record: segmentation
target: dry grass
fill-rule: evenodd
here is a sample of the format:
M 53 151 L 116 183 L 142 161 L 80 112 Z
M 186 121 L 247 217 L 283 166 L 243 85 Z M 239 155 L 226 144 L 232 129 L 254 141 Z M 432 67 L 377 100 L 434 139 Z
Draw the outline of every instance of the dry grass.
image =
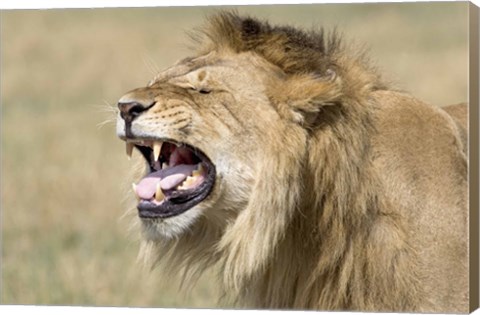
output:
M 2 221 L 1 304 L 14 304 L 153 306 L 214 307 L 216 287 L 211 277 L 203 278 L 189 296 L 179 295 L 173 283 L 162 283 L 161 273 L 142 270 L 136 262 L 137 247 L 136 233 L 128 234 L 129 219 L 120 219 L 130 196 L 125 180 L 130 164 L 125 157 L 123 144 L 115 138 L 113 123 L 98 127 L 109 116 L 105 102 L 112 104 L 126 91 L 146 83 L 157 69 L 161 69 L 187 54 L 185 31 L 200 24 L 204 16 L 216 8 L 160 8 L 156 9 L 63 10 L 2 12 L 1 23 L 2 152 L 1 199 Z M 371 48 L 372 58 L 396 85 L 427 101 L 440 105 L 463 101 L 467 98 L 467 3 L 419 3 L 415 4 L 380 4 L 240 7 L 239 11 L 269 19 L 274 23 L 285 23 L 301 26 L 338 26 L 348 37 Z

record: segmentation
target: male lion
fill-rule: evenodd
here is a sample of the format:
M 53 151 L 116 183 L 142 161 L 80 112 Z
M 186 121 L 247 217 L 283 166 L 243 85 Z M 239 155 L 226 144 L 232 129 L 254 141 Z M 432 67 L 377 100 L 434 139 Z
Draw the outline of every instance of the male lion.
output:
M 289 27 L 277 27 L 232 13 L 219 13 L 210 19 L 198 43 L 198 52 L 157 75 L 148 85 L 126 93 L 119 101 L 118 136 L 126 142 L 128 155 L 136 147 L 146 160 L 147 174 L 134 186 L 145 243 L 143 249 L 155 262 L 162 261 L 189 274 L 215 264 L 220 265 L 223 288 L 243 307 L 293 309 L 442 312 L 468 312 L 468 238 L 466 130 L 465 105 L 450 108 L 452 116 L 442 109 L 424 103 L 407 94 L 389 89 L 359 55 L 349 52 L 335 34 L 326 36 L 323 32 L 305 32 Z

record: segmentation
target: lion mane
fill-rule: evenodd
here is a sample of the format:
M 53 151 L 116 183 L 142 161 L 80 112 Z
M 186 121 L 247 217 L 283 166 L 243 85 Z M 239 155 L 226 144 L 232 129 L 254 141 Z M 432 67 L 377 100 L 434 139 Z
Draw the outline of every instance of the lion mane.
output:
M 328 33 L 321 30 L 307 32 L 288 26 L 272 26 L 266 22 L 227 11 L 212 16 L 205 27 L 194 36 L 198 56 L 208 56 L 211 52 L 231 56 L 253 54 L 277 70 L 270 78 L 263 78 L 264 96 L 285 123 L 268 125 L 253 143 L 263 149 L 255 159 L 256 174 L 246 201 L 225 201 L 221 204 L 228 216 L 213 217 L 206 214 L 199 217 L 187 230 L 172 237 L 145 239 L 142 244 L 142 257 L 172 274 L 183 271 L 185 285 L 207 268 L 216 265 L 224 292 L 240 306 L 251 308 L 376 311 L 463 312 L 468 311 L 468 238 L 466 130 L 464 105 L 446 110 L 426 104 L 403 92 L 388 87 L 363 54 L 344 44 L 336 32 Z M 150 84 L 184 73 L 189 59 L 159 74 Z M 259 112 L 239 120 L 255 119 Z M 248 194 L 239 190 L 238 196 Z

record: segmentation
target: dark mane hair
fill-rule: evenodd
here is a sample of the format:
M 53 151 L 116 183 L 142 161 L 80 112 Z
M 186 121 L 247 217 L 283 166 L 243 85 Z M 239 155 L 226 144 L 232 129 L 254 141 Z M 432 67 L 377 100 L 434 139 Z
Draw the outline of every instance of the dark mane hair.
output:
M 323 28 L 304 30 L 288 26 L 271 26 L 268 22 L 247 16 L 241 16 L 233 11 L 222 11 L 209 17 L 206 24 L 199 32 L 192 34 L 192 37 L 201 49 L 201 53 L 206 53 L 215 50 L 229 50 L 235 53 L 239 53 L 248 51 L 256 53 L 272 64 L 280 68 L 286 75 L 309 74 L 319 77 L 331 76 L 332 72 L 341 76 L 345 87 L 355 83 L 355 88 L 346 88 L 350 90 L 358 91 L 358 85 L 364 85 L 374 89 L 384 89 L 385 85 L 367 57 L 364 49 L 347 47 L 343 42 L 342 37 L 336 29 L 328 32 Z M 351 78 L 349 76 L 359 74 L 359 76 Z
M 307 32 L 288 26 L 271 26 L 268 22 L 249 17 L 242 17 L 233 12 L 221 12 L 209 18 L 203 33 L 209 41 L 208 50 L 212 50 L 212 45 L 217 49 L 226 48 L 238 53 L 248 51 L 252 51 L 260 55 L 273 64 L 281 68 L 286 74 L 301 73 L 323 73 L 334 61 L 335 57 L 342 49 L 341 39 L 336 30 L 327 35 L 323 28 L 316 31 Z

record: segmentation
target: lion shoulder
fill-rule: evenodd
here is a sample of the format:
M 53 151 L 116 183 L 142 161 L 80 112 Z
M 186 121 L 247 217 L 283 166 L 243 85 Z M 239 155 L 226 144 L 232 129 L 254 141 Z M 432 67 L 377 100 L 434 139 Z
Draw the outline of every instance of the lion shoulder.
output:
M 468 220 L 468 207 L 467 192 L 468 170 L 464 139 L 465 129 L 461 126 L 462 114 L 466 105 L 457 105 L 448 111 L 422 102 L 406 94 L 385 91 L 375 93 L 377 108 L 375 115 L 376 134 L 372 141 L 375 153 L 374 164 L 386 196 L 392 207 L 392 211 L 404 218 L 410 245 L 418 255 L 419 260 L 417 272 L 425 277 L 424 286 L 432 292 L 445 292 L 450 291 L 436 274 L 444 274 L 449 279 L 462 279 L 467 282 L 468 233 L 466 228 Z M 459 281 L 452 281 L 450 286 L 457 286 L 454 291 L 458 293 L 455 300 L 462 304 L 466 305 L 468 299 Z M 444 302 L 440 295 L 432 297 L 434 304 L 440 305 Z M 446 308 L 455 309 L 455 304 Z

